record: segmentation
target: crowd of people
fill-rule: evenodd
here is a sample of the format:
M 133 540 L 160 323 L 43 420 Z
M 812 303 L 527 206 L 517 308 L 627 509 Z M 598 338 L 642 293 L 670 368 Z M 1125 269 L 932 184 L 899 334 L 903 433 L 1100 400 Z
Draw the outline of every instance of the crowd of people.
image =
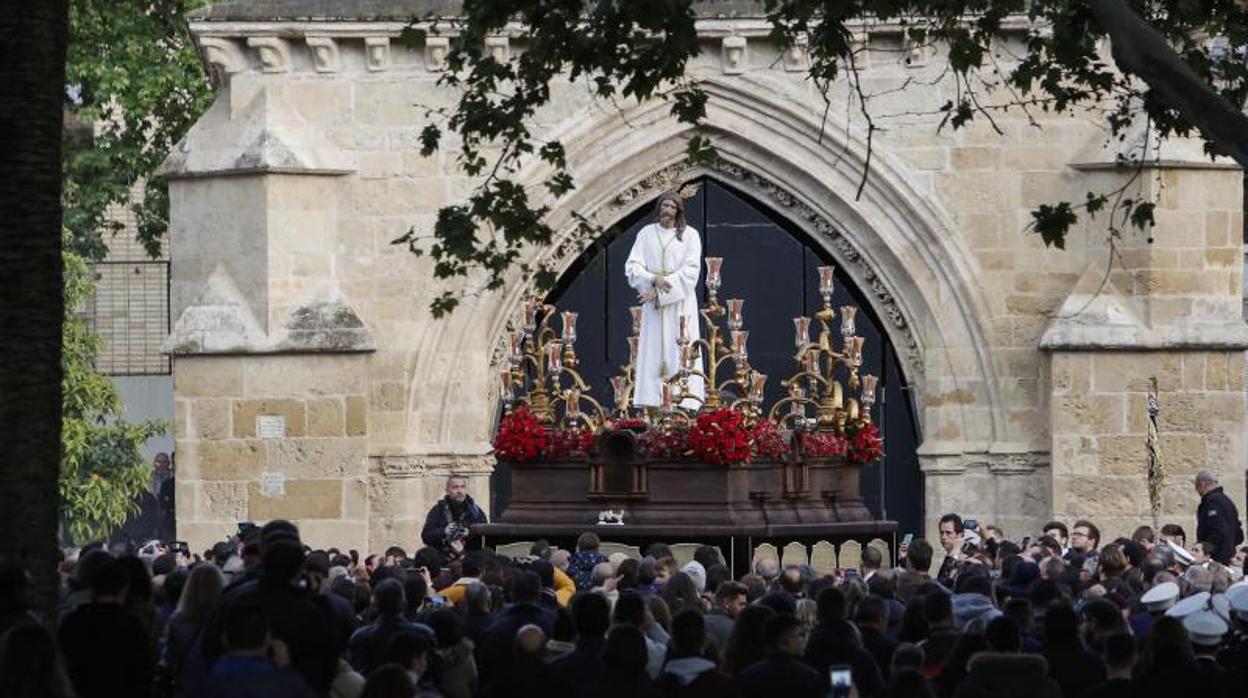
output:
M 0 563 L 0 695 L 8 697 L 182 696 L 485 697 L 686 697 L 1043 698 L 1192 695 L 1207 698 L 1248 695 L 1248 588 L 1238 513 L 1211 479 L 1201 498 L 1219 514 L 1203 514 L 1194 541 L 1179 526 L 1141 527 L 1130 537 L 1105 542 L 1093 521 L 1051 522 L 1031 535 L 946 515 L 939 523 L 939 550 L 921 538 L 904 541 L 895 566 L 884 564 L 885 550 L 865 546 L 858 565 L 826 574 L 761 556 L 748 573 L 735 579 L 718 548 L 704 545 L 683 565 L 662 542 L 649 545 L 641 558 L 601 553 L 598 535 L 584 532 L 570 551 L 535 542 L 528 555 L 510 558 L 474 547 L 468 529 L 475 507 L 453 478 L 436 525 L 425 529 L 426 545 L 410 554 L 399 546 L 371 556 L 351 550 L 309 550 L 293 523 L 277 520 L 243 530 L 199 556 L 161 549 L 122 554 L 97 547 L 70 552 L 63 563 L 63 594 L 56 618 L 39 618 L 26 606 L 27 572 L 14 563 Z

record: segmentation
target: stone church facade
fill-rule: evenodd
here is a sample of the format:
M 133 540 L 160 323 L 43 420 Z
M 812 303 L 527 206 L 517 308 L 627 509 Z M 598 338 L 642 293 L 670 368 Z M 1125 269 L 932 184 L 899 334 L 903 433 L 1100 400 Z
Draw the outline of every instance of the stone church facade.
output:
M 1150 521 L 1145 471 L 1148 389 L 1157 381 L 1159 444 L 1168 472 L 1163 519 L 1192 527 L 1196 500 L 1190 476 L 1211 467 L 1243 508 L 1245 328 L 1242 316 L 1242 172 L 1228 163 L 1208 161 L 1194 143 L 1169 143 L 1132 186 L 1156 204 L 1156 229 L 1124 232 L 1111 255 L 1103 220 L 1079 225 L 1061 251 L 1024 232 L 1032 206 L 1116 188 L 1134 173 L 1113 167 L 1117 154 L 1144 147 L 1143 130 L 1109 148 L 1103 121 L 1034 111 L 1037 129 L 1018 111 L 998 116 L 1001 135 L 983 118 L 960 130 L 940 129 L 938 107 L 953 93 L 938 52 L 907 45 L 899 26 L 862 26 L 863 83 L 882 119 L 869 156 L 861 117 L 844 109 L 846 85 L 833 88 L 829 110 L 806 76 L 802 49 L 780 52 L 767 40 L 768 24 L 745 3 L 742 10 L 699 20 L 702 53 L 688 70 L 712 96 L 704 128 L 721 157 L 708 171 L 682 160 L 689 129 L 675 122 L 664 102 L 612 105 L 589 101 L 583 84 L 556 83 L 538 129 L 564 142 L 577 188 L 551 204 L 557 240 L 530 255 L 565 269 L 582 251 L 570 225 L 575 212 L 607 227 L 670 188 L 705 175 L 725 182 L 779 212 L 826 250 L 869 297 L 899 355 L 919 413 L 927 534 L 944 511 L 962 512 L 1023 536 L 1049 518 L 1091 517 L 1112 537 Z M 374 548 L 415 545 L 423 518 L 450 472 L 467 473 L 476 499 L 488 503 L 489 441 L 497 411 L 496 365 L 527 288 L 516 274 L 500 292 L 471 296 L 447 319 L 433 320 L 427 305 L 448 283 L 433 279 L 431 262 L 389 242 L 413 226 L 428 232 L 440 207 L 465 197 L 474 183 L 456 169 L 453 149 L 422 158 L 418 140 L 426 109 L 451 106 L 455 93 L 435 84 L 445 67 L 445 36 L 408 48 L 397 37 L 420 2 L 341 2 L 331 19 L 318 16 L 319 2 L 299 1 L 218 5 L 193 14 L 191 28 L 219 80 L 219 97 L 164 163 L 171 193 L 172 333 L 167 342 L 175 380 L 179 536 L 201 547 L 231 533 L 239 520 L 295 519 L 311 544 Z M 524 30 L 489 39 L 497 57 L 524 51 Z M 548 172 L 535 166 L 520 173 L 524 182 L 539 184 Z M 999 61 L 1022 49 L 1021 34 L 998 50 Z M 448 286 L 470 292 L 480 278 Z

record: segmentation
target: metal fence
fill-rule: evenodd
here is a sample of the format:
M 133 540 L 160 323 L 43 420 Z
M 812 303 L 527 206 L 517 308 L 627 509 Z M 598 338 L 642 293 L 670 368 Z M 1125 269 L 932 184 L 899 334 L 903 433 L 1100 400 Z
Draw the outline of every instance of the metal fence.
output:
M 104 261 L 91 265 L 96 293 L 86 312 L 87 324 L 104 340 L 96 369 L 107 375 L 165 375 L 170 373 L 170 357 L 160 354 L 160 347 L 170 330 L 169 304 L 170 266 L 168 261 Z

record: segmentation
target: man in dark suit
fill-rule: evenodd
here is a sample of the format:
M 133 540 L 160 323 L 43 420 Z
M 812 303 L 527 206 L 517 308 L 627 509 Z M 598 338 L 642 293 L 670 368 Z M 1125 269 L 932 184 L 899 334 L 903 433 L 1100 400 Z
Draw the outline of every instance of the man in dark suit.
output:
M 1194 484 L 1196 491 L 1201 497 L 1197 512 L 1197 542 L 1212 544 L 1212 558 L 1224 565 L 1228 565 L 1235 549 L 1244 539 L 1237 509 L 1232 501 L 1224 492 L 1213 473 L 1207 470 L 1202 470 L 1196 475 Z
M 470 527 L 475 524 L 488 523 L 487 516 L 467 492 L 468 482 L 466 477 L 454 474 L 448 477 L 446 485 L 446 496 L 435 504 L 426 517 L 422 532 L 422 539 L 425 545 L 440 549 L 448 558 L 457 559 L 470 547 Z M 479 544 L 479 536 L 474 542 Z
M 770 653 L 768 657 L 754 664 L 741 673 L 739 681 L 743 698 L 769 698 L 773 696 L 784 696 L 788 698 L 822 698 L 826 692 L 825 682 L 821 674 L 800 659 L 802 651 L 801 624 L 796 617 L 785 614 L 777 614 L 765 621 L 763 631 Z

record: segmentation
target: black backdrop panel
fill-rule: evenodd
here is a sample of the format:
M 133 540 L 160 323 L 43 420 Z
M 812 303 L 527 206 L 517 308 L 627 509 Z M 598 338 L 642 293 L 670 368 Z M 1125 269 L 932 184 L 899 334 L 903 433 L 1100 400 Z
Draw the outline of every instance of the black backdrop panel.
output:
M 697 194 L 685 203 L 687 220 L 702 236 L 704 255 L 724 257 L 720 298 L 744 297 L 744 324 L 749 333 L 750 364 L 768 375 L 767 407 L 785 394 L 780 382 L 795 371 L 793 316 L 811 316 L 820 309 L 817 267 L 835 263 L 797 227 L 761 204 L 719 182 L 703 178 Z M 856 329 L 866 340 L 861 374 L 871 373 L 881 378 L 873 415 L 885 438 L 886 457 L 882 463 L 867 467 L 862 478 L 862 495 L 875 516 L 899 522 L 899 534 L 922 531 L 923 485 L 916 454 L 919 439 L 911 395 L 890 342 L 859 290 L 838 268 L 833 304 L 838 309 L 833 336 L 840 342 L 839 306 L 858 306 Z M 547 299 L 561 309 L 579 312 L 577 352 L 582 373 L 595 397 L 609 407 L 614 404 L 608 381 L 628 359 L 627 339 L 632 324 L 628 308 L 636 303 L 636 294 L 626 283 L 623 267 L 640 228 L 656 219 L 651 202 L 609 230 L 603 244 L 594 247 L 571 267 Z M 495 512 L 503 510 L 509 493 L 509 473 L 500 467 L 493 484 Z M 704 299 L 705 289 L 700 283 L 699 296 Z

